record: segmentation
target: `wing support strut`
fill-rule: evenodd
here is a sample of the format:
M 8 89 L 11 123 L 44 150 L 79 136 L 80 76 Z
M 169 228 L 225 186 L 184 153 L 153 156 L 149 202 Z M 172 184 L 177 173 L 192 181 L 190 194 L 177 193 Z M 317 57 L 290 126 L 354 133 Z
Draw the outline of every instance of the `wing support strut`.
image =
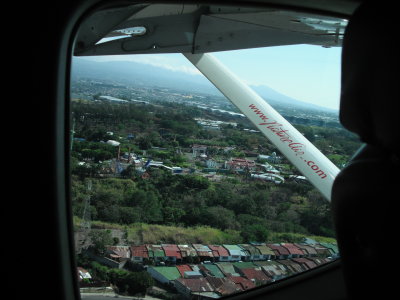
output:
M 338 168 L 295 128 L 263 99 L 213 56 L 208 53 L 199 54 L 183 53 L 186 58 L 228 98 L 279 150 L 303 175 L 307 177 L 312 184 L 330 201 L 333 182 L 336 176 L 340 172 Z

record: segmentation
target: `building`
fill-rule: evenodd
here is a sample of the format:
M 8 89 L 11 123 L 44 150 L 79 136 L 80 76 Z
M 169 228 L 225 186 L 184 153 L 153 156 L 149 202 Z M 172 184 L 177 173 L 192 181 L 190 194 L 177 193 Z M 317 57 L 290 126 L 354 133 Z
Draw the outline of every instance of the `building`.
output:
M 148 253 L 149 258 L 153 260 L 155 262 L 164 262 L 166 259 L 165 253 L 161 246 L 162 245 L 146 245 L 146 246 Z
M 174 281 L 179 278 L 181 278 L 181 274 L 177 268 L 178 267 L 166 266 L 148 266 L 147 271 L 154 279 L 163 284 L 165 284 L 174 285 Z
M 116 268 L 123 268 L 127 262 L 128 261 L 130 260 L 131 255 L 129 246 L 109 246 L 106 248 L 105 257 L 102 257 L 104 258 L 98 257 L 96 260 L 111 267 Z
M 188 265 L 177 265 L 176 267 L 180 273 L 182 278 L 185 278 L 185 272 L 189 272 L 193 271 L 191 267 Z
M 283 259 L 285 260 L 281 260 L 277 263 L 279 263 L 285 266 L 288 270 L 290 275 L 302 272 L 308 269 L 305 268 L 300 264 L 296 262 L 289 259 Z
M 239 244 L 239 246 L 245 250 L 248 254 L 248 255 L 246 258 L 246 260 L 250 260 L 251 261 L 256 260 L 260 260 L 264 259 L 263 255 L 262 255 L 260 250 L 254 246 L 250 244 Z
M 217 262 L 219 263 L 215 263 L 221 271 L 226 277 L 231 276 L 240 276 L 240 275 L 237 271 L 232 263 L 228 262 Z
M 305 253 L 298 247 L 294 244 L 290 243 L 281 243 L 281 246 L 287 249 L 289 252 L 290 253 L 289 258 L 293 258 L 304 257 L 305 255 Z
M 131 253 L 131 261 L 133 262 L 142 263 L 144 260 L 149 258 L 149 256 L 147 248 L 145 245 L 136 245 L 138 246 L 133 245 L 130 247 Z
M 222 246 L 218 245 L 208 245 L 208 246 L 212 251 L 213 256 L 215 261 L 230 261 L 230 255 L 227 249 Z
M 226 162 L 226 164 L 225 168 L 229 169 L 232 171 L 246 171 L 244 170 L 255 171 L 256 169 L 256 164 L 254 161 L 240 158 L 232 158 L 231 160 Z
M 258 249 L 260 251 L 262 258 L 262 259 L 266 260 L 275 259 L 276 257 L 275 253 L 271 248 L 266 245 L 254 245 L 254 247 Z
M 258 261 L 254 263 L 262 268 L 265 274 L 273 280 L 278 280 L 283 278 L 289 275 L 290 273 L 288 269 L 285 266 L 274 261 Z
M 257 285 L 261 284 L 265 284 L 271 282 L 272 282 L 272 277 L 267 276 L 261 269 L 261 267 L 257 268 L 252 267 L 254 268 L 238 268 L 238 273 L 242 276 L 248 279 Z
M 225 276 L 222 272 L 218 267 L 217 265 L 213 264 L 201 264 L 203 265 L 199 265 L 199 268 L 205 277 L 209 277 L 224 278 Z
M 339 253 L 338 246 L 335 244 L 329 243 L 325 243 L 321 242 L 320 245 L 326 248 L 327 248 L 330 253 L 330 256 L 335 258 L 338 257 L 339 257 Z
M 235 245 L 223 244 L 223 247 L 227 249 L 229 253 L 229 261 L 241 261 L 243 257 L 243 260 L 250 256 L 245 250 L 237 245 Z
M 290 252 L 284 247 L 279 244 L 267 244 L 267 246 L 273 250 L 275 254 L 275 258 L 278 259 L 286 259 L 290 258 Z
M 207 157 L 206 152 L 207 154 L 207 146 L 203 145 L 194 144 L 193 146 L 192 144 L 192 153 L 193 157 Z
M 236 287 L 242 291 L 255 288 L 256 286 L 252 281 L 246 278 L 239 276 L 228 276 L 227 278 L 230 280 L 235 283 Z
M 81 267 L 77 267 L 77 271 L 78 279 L 79 282 L 86 280 L 88 280 L 92 279 L 92 278 L 89 272 L 85 269 Z
M 221 296 L 215 293 L 215 289 L 209 282 L 206 278 L 177 278 L 174 283 L 177 290 L 185 299 L 192 299 L 192 295 L 201 296 L 205 296 L 205 297 L 218 299 Z
M 315 248 L 310 246 L 311 245 L 303 244 L 293 244 L 295 245 L 302 250 L 305 254 L 305 256 L 310 257 L 316 257 L 318 253 L 317 252 Z
M 184 244 L 180 245 L 177 245 L 180 251 L 182 258 L 182 260 L 184 260 L 187 262 L 192 262 L 189 260 L 191 260 L 195 257 L 197 257 L 197 253 L 195 249 L 191 246 L 189 245 Z
M 304 258 L 293 258 L 292 260 L 299 264 L 303 266 L 303 268 L 308 269 L 308 270 L 313 268 L 317 267 L 317 263 L 310 259 Z
M 212 251 L 208 246 L 200 244 L 192 244 L 193 247 L 196 251 L 198 257 L 203 261 L 208 261 L 213 259 L 213 255 Z
M 182 258 L 180 250 L 177 245 L 173 244 L 162 244 L 161 246 L 164 251 L 167 263 L 168 262 L 176 263 L 178 261 L 182 261 Z
M 229 295 L 242 291 L 242 289 L 238 287 L 235 283 L 227 278 L 226 278 L 207 277 L 206 279 L 210 284 L 210 285 L 214 287 L 216 293 L 217 293 L 222 296 L 226 296 Z

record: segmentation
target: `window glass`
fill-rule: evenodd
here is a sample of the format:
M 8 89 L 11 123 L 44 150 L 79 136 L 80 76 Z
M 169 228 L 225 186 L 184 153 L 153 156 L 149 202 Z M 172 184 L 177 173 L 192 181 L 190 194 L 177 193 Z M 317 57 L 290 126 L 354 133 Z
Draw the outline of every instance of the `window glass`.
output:
M 216 298 L 256 287 L 318 267 L 339 257 L 330 211 L 330 204 L 254 125 L 227 99 L 181 54 L 154 54 L 113 56 L 73 57 L 71 84 L 71 186 L 79 280 L 83 299 L 90 291 L 126 295 L 147 294 L 160 299 L 175 299 L 180 295 L 202 295 Z M 312 45 L 293 45 L 212 53 L 281 114 L 339 168 L 343 168 L 360 144 L 357 137 L 344 130 L 338 120 L 341 47 L 328 48 Z M 120 34 L 145 34 L 145 27 L 131 29 Z

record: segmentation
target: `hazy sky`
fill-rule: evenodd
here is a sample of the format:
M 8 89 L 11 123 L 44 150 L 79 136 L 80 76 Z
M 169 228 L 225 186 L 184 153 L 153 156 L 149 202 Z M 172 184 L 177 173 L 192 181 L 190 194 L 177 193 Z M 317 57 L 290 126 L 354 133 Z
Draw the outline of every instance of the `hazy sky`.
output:
M 341 47 L 325 48 L 320 46 L 302 45 L 294 45 L 292 46 L 284 46 L 220 52 L 213 53 L 223 64 L 229 68 L 248 84 L 257 85 L 266 85 L 281 93 L 299 100 L 334 109 L 339 109 L 340 80 Z M 155 54 L 151 55 L 134 55 L 112 56 L 92 57 L 91 60 L 105 61 L 116 60 L 129 60 L 153 65 L 173 70 L 179 72 L 184 72 L 193 76 L 202 76 L 188 60 L 181 54 Z

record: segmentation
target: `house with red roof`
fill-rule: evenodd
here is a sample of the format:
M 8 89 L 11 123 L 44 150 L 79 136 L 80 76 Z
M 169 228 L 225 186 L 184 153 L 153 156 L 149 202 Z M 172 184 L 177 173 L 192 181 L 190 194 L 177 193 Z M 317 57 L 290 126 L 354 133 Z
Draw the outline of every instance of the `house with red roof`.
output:
M 288 259 L 290 256 L 290 252 L 284 247 L 279 244 L 267 244 L 268 247 L 273 250 L 277 259 Z
M 197 244 L 192 244 L 192 245 L 196 252 L 198 257 L 201 259 L 199 260 L 206 261 L 211 260 L 213 259 L 213 255 L 212 251 L 207 245 Z
M 138 246 L 133 245 L 130 247 L 131 255 L 131 261 L 140 263 L 144 261 L 144 259 L 148 259 L 149 258 L 148 251 L 146 245 L 136 245 Z
M 203 296 L 215 296 L 212 298 L 219 298 L 219 295 L 215 293 L 215 288 L 210 284 L 206 278 L 177 278 L 174 283 L 175 287 L 179 293 L 187 299 L 192 299 L 192 295 Z
M 298 247 L 295 244 L 291 243 L 281 243 L 280 245 L 288 250 L 290 254 L 289 257 L 290 258 L 295 258 L 304 257 L 305 255 L 305 253 Z
M 182 256 L 180 250 L 177 245 L 173 244 L 162 244 L 161 246 L 164 251 L 167 263 L 168 262 L 170 262 L 175 263 L 182 260 Z
M 237 268 L 238 273 L 240 274 L 244 277 L 250 280 L 257 285 L 258 284 L 265 284 L 272 281 L 272 278 L 271 278 L 264 273 L 261 269 L 262 268 Z
M 252 281 L 246 278 L 239 276 L 228 276 L 227 278 L 233 282 L 234 282 L 238 289 L 239 289 L 242 291 L 244 291 L 250 289 L 257 287 L 256 286 Z
M 180 273 L 182 278 L 185 278 L 185 272 L 190 272 L 194 270 L 188 265 L 177 265 L 176 267 Z
M 222 296 L 225 296 L 233 294 L 241 291 L 243 290 L 232 281 L 226 278 L 221 278 L 213 277 L 209 276 L 211 277 L 206 277 L 206 279 L 210 284 L 210 285 L 214 287 L 216 293 L 217 293 Z
M 208 248 L 211 249 L 212 253 L 213 256 L 215 261 L 221 261 L 219 262 L 226 261 L 230 261 L 231 259 L 230 254 L 226 248 L 220 245 L 208 245 Z
M 292 260 L 300 264 L 306 269 L 311 269 L 317 267 L 317 263 L 310 259 L 304 258 L 293 258 Z

